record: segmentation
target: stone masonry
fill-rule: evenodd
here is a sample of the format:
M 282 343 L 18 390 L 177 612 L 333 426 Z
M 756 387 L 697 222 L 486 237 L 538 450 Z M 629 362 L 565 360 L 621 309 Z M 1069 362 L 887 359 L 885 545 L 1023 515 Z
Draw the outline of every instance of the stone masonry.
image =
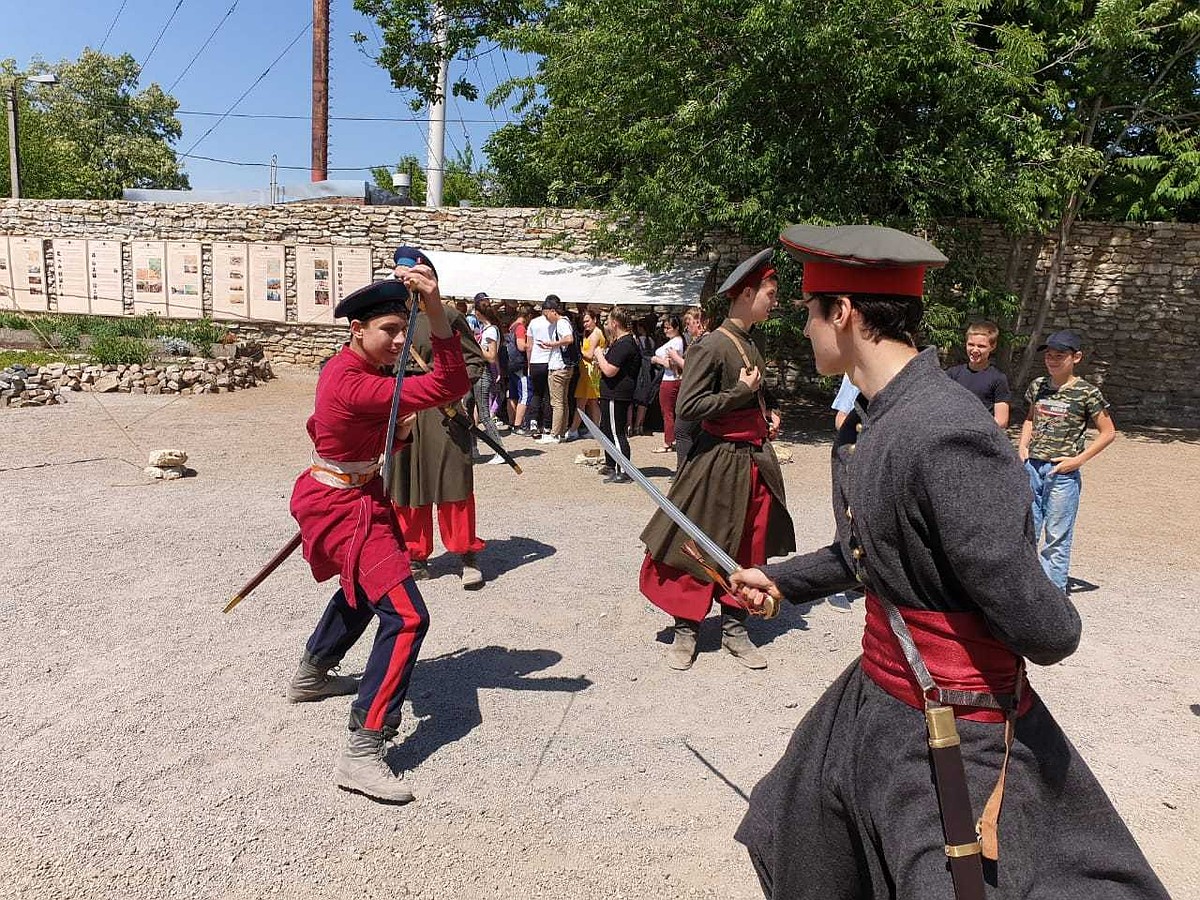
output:
M 286 266 L 294 272 L 294 245 L 309 243 L 370 247 L 377 276 L 390 270 L 392 248 L 404 242 L 430 250 L 574 258 L 589 257 L 589 235 L 602 221 L 598 212 L 572 210 L 396 207 L 317 204 L 250 206 L 82 201 L 0 200 L 0 235 L 136 240 L 199 240 L 205 245 L 202 259 L 205 310 L 211 310 L 211 258 L 208 245 L 214 241 L 277 242 L 287 246 Z M 1200 428 L 1200 363 L 1193 348 L 1200 339 L 1200 225 L 1154 223 L 1139 225 L 1084 222 L 1076 225 L 1046 329 L 1078 329 L 1085 341 L 1084 375 L 1099 382 L 1113 406 L 1118 426 L 1135 423 Z M 284 324 L 242 323 L 233 328 L 241 340 L 256 340 L 276 362 L 313 366 L 330 355 L 344 339 L 341 329 Z M 716 272 L 723 274 L 753 248 L 733 237 L 714 238 L 691 255 L 714 263 Z M 996 228 L 982 226 L 983 251 L 1005 264 L 1013 241 Z M 285 280 L 289 320 L 296 320 L 296 300 L 291 278 Z M 1040 246 L 1037 279 L 1044 280 L 1049 248 Z M 125 259 L 126 305 L 132 305 L 132 273 Z

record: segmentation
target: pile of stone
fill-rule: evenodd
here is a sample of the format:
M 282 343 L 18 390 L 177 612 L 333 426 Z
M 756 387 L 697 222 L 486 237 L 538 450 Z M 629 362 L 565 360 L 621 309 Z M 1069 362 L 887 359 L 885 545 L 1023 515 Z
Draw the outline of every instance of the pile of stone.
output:
M 66 402 L 64 393 L 70 391 L 90 391 L 100 393 L 159 394 L 191 394 L 224 393 L 252 387 L 273 377 L 270 360 L 245 358 L 215 359 L 194 357 L 168 360 L 151 365 L 102 365 L 79 362 L 50 364 L 41 366 L 16 364 L 0 372 L 0 406 L 38 406 Z
M 156 479 L 171 480 L 180 479 L 191 472 L 186 467 L 188 456 L 185 451 L 176 449 L 152 451 L 149 455 L 149 464 L 143 471 L 146 476 Z
M 0 408 L 11 406 L 17 408 L 62 404 L 67 402 L 61 381 L 65 373 L 65 366 L 27 366 L 20 364 L 15 364 L 0 371 Z

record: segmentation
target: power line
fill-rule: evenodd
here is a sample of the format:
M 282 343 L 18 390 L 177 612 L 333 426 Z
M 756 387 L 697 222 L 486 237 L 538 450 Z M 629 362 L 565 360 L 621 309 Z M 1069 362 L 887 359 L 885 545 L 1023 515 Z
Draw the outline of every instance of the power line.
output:
M 123 0 L 117 12 L 109 26 L 104 37 L 99 46 L 98 52 L 102 52 L 106 43 L 110 36 L 115 26 L 127 4 L 128 0 Z
M 188 158 L 235 166 L 248 167 L 271 168 L 273 164 L 258 162 L 215 158 L 197 154 L 188 154 Z M 374 168 L 391 168 L 391 163 L 376 163 L 368 165 L 351 167 L 328 167 L 327 171 L 344 171 L 348 172 L 368 170 Z M 273 167 L 282 170 L 310 171 L 311 166 L 299 165 L 285 165 L 277 164 Z
M 219 117 L 254 119 L 289 120 L 309 121 L 312 116 L 305 114 L 220 113 L 211 111 L 177 110 L 173 113 L 177 116 Z M 423 124 L 411 114 L 407 117 L 363 116 L 330 116 L 331 121 L 403 123 Z M 502 124 L 494 116 L 490 119 L 473 119 L 448 117 L 446 121 L 463 124 Z
M 171 84 L 167 89 L 167 93 L 170 93 L 189 71 L 227 20 L 234 11 L 238 4 L 239 0 L 235 0 L 208 36 L 197 52 L 192 57 L 182 71 Z
M 149 52 L 141 65 L 143 71 L 153 56 L 167 30 L 177 14 L 184 1 L 185 0 L 178 0 L 171 14 L 159 32 Z
M 254 81 L 210 128 L 182 154 L 178 158 L 185 158 L 219 126 L 233 111 L 236 107 L 270 72 L 312 26 L 313 23 L 311 19 L 271 63 Z

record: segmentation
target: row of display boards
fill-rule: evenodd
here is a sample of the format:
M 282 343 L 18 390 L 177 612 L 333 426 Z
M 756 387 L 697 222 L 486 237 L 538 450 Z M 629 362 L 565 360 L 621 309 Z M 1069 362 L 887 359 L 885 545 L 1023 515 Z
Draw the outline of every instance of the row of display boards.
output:
M 291 248 L 295 255 L 296 322 L 303 324 L 330 324 L 335 305 L 347 294 L 373 281 L 371 250 L 364 248 L 301 245 L 230 243 L 213 242 L 211 246 L 212 280 L 211 317 L 220 320 L 286 321 L 286 253 Z M 46 243 L 53 268 L 56 312 L 116 316 L 125 314 L 122 241 L 0 236 L 0 308 L 42 313 L 51 310 L 46 268 Z M 198 318 L 204 315 L 201 242 L 185 241 L 130 241 L 134 314 L 151 313 L 170 318 Z

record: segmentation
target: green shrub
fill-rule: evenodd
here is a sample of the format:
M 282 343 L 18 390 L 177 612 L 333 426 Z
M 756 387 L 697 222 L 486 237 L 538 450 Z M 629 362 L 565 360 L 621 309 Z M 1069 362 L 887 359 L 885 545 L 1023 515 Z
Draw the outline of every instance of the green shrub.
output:
M 172 320 L 160 322 L 158 334 L 163 337 L 180 339 L 186 341 L 207 355 L 211 345 L 220 341 L 227 331 L 209 319 L 199 319 L 195 320 Z
M 58 348 L 67 349 L 78 349 L 80 345 L 80 337 L 81 333 L 77 325 L 71 322 L 60 322 L 54 326 L 52 334 L 57 334 L 57 340 L 55 344 Z
M 151 313 L 137 316 L 116 318 L 112 320 L 115 325 L 119 335 L 124 336 L 142 338 L 154 338 L 161 333 L 161 323 L 157 316 Z
M 29 318 L 19 313 L 7 311 L 0 311 L 0 328 L 6 328 L 16 330 L 25 330 L 30 329 L 31 325 Z
M 145 364 L 150 361 L 152 354 L 151 348 L 146 345 L 141 338 L 111 334 L 97 335 L 93 332 L 94 339 L 90 351 L 92 360 L 99 365 L 120 365 Z

